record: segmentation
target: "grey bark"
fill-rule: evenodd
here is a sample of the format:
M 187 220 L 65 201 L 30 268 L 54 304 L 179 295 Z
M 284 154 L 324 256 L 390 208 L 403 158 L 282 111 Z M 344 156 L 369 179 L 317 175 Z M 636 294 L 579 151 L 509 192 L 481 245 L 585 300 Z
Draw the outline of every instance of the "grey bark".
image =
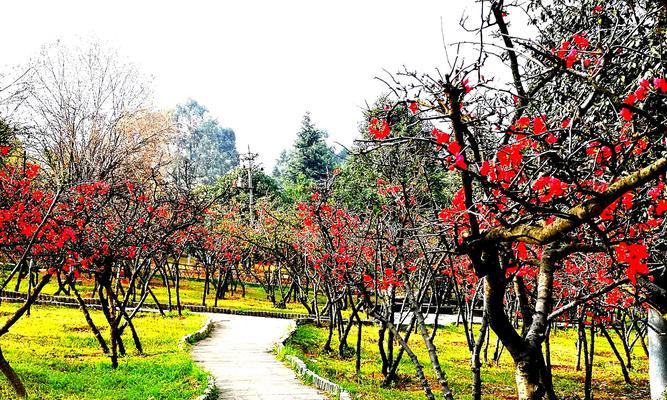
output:
M 667 320 L 655 309 L 649 308 L 648 323 L 649 321 L 648 333 L 649 341 L 648 345 L 649 351 L 649 372 L 651 400 L 664 400 L 667 396 Z

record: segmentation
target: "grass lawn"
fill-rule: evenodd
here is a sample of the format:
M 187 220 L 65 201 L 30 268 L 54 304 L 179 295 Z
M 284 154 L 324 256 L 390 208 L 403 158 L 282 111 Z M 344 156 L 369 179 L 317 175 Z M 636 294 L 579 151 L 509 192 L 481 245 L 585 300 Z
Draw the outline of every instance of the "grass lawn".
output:
M 180 338 L 201 328 L 205 319 L 204 315 L 188 314 L 181 318 L 171 315 L 165 318 L 153 313 L 142 313 L 133 319 L 144 348 L 144 355 L 137 355 L 128 329 L 123 336 L 128 355 L 120 359 L 118 369 L 113 371 L 109 358 L 103 354 L 91 332 L 80 310 L 37 305 L 33 307 L 31 316 L 24 316 L 0 341 L 5 357 L 22 379 L 31 399 L 49 400 L 98 399 L 130 400 L 159 399 L 191 399 L 202 393 L 207 381 L 207 375 L 191 361 L 188 351 L 179 349 L 178 342 Z M 0 306 L 0 323 L 4 323 L 10 314 L 18 308 L 19 304 L 3 302 Z M 0 399 L 14 398 L 13 391 L 4 377 L 0 375 Z M 105 326 L 102 311 L 91 311 L 94 320 L 100 329 Z M 108 341 L 108 329 L 102 333 Z
M 313 371 L 341 385 L 352 394 L 354 398 L 371 400 L 390 399 L 423 399 L 424 395 L 409 358 L 405 354 L 399 370 L 400 382 L 396 387 L 384 389 L 379 386 L 382 380 L 380 355 L 377 346 L 377 326 L 364 326 L 362 345 L 362 378 L 358 381 L 355 377 L 355 366 L 354 355 L 347 359 L 340 359 L 337 353 L 327 354 L 321 350 L 327 334 L 327 328 L 318 328 L 312 325 L 304 325 L 299 327 L 285 347 L 285 353 L 299 356 Z M 634 370 L 630 373 L 634 386 L 628 386 L 624 383 L 620 368 L 605 338 L 598 335 L 595 344 L 595 355 L 593 373 L 594 394 L 596 399 L 649 399 L 648 384 L 647 360 L 640 348 L 636 348 L 633 361 Z M 435 342 L 440 360 L 456 399 L 470 399 L 470 357 L 462 327 L 449 326 L 440 328 Z M 584 371 L 575 371 L 576 359 L 576 332 L 572 330 L 560 330 L 551 337 L 552 358 L 554 381 L 559 398 L 572 399 L 576 395 L 583 398 Z M 505 350 L 498 365 L 483 365 L 483 399 L 516 399 L 513 365 L 510 357 Z M 418 334 L 413 334 L 409 342 L 424 366 L 432 387 L 436 393 L 437 385 L 425 347 Z M 348 339 L 349 346 L 356 346 L 356 326 Z M 488 352 L 491 360 L 496 337 L 492 335 Z M 333 346 L 336 350 L 338 345 L 334 340 Z
M 299 303 L 290 302 L 286 304 L 286 309 L 275 308 L 260 285 L 252 283 L 245 283 L 246 290 L 245 297 L 242 297 L 240 284 L 235 293 L 227 292 L 225 299 L 218 299 L 218 307 L 242 310 L 267 311 L 290 313 L 307 313 L 306 309 Z M 203 280 L 189 279 L 182 279 L 180 285 L 180 296 L 182 304 L 201 305 L 204 286 Z M 154 278 L 150 285 L 160 303 L 164 306 L 168 305 L 168 291 L 160 278 Z M 83 297 L 90 297 L 93 287 L 93 280 L 83 280 L 78 283 L 78 289 Z M 53 279 L 45 287 L 41 293 L 52 295 L 58 290 L 58 283 Z M 214 295 L 212 289 L 207 298 L 206 303 L 209 307 L 214 305 Z M 172 303 L 175 307 L 176 301 L 175 288 L 171 288 Z M 27 281 L 23 281 L 19 291 L 25 292 L 27 288 Z M 150 294 L 146 300 L 146 304 L 155 304 Z M 6 288 L 14 290 L 15 278 Z M 58 295 L 66 295 L 62 293 Z

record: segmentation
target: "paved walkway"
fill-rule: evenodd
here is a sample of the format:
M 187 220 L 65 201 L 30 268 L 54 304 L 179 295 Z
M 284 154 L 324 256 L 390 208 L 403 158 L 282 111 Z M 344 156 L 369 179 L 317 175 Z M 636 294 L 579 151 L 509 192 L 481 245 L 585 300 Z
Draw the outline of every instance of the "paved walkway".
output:
M 198 343 L 192 350 L 194 360 L 214 376 L 222 400 L 326 400 L 327 398 L 311 387 L 305 385 L 298 379 L 293 371 L 275 358 L 271 351 L 276 341 L 283 337 L 294 322 L 290 320 L 219 314 L 206 314 L 217 322 L 210 337 Z

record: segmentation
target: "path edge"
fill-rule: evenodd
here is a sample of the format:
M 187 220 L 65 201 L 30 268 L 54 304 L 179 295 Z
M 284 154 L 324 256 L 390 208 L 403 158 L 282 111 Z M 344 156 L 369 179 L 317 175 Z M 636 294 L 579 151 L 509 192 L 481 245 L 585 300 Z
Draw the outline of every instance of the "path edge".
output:
M 209 337 L 215 326 L 215 321 L 210 317 L 208 317 L 202 328 L 195 332 L 184 336 L 180 339 L 178 347 L 184 351 L 186 344 L 193 345 L 200 341 Z M 204 393 L 196 398 L 196 400 L 215 400 L 218 395 L 218 389 L 214 377 L 208 372 L 207 386 L 204 391 Z
M 326 379 L 320 376 L 309 369 L 303 360 L 293 355 L 285 354 L 284 357 L 288 364 L 303 378 L 312 385 L 319 389 L 335 396 L 340 400 L 351 400 L 350 394 L 341 386 Z M 293 321 L 288 330 L 275 344 L 276 351 L 279 355 L 284 350 L 285 344 L 294 333 L 299 325 L 305 323 L 307 319 Z

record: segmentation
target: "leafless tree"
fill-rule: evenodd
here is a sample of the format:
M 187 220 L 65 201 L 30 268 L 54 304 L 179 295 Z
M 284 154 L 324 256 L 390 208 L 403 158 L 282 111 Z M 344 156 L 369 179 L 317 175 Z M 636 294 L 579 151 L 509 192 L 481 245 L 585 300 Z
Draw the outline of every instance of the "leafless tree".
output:
M 144 147 L 158 135 L 137 134 L 127 128 L 148 105 L 151 93 L 147 84 L 134 65 L 126 62 L 113 50 L 95 42 L 72 46 L 57 42 L 42 46 L 41 52 L 30 64 L 30 74 L 26 98 L 19 108 L 21 121 L 30 129 L 24 140 L 30 156 L 34 158 L 49 171 L 52 179 L 61 182 L 103 179 L 133 157 L 128 157 Z

